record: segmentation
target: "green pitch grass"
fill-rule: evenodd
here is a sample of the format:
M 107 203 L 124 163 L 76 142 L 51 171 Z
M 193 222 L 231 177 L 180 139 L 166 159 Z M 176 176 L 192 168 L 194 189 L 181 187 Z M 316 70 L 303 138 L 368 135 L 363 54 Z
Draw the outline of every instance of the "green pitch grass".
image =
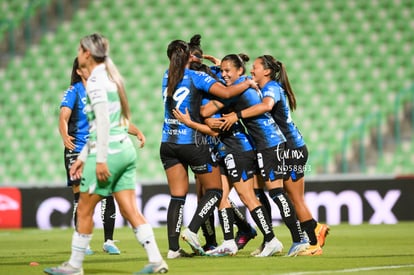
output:
M 310 274 L 341 274 L 345 273 L 358 274 L 414 274 L 414 222 L 406 222 L 393 225 L 362 225 L 356 226 L 346 225 L 332 226 L 324 248 L 324 254 L 320 256 L 299 256 L 295 258 L 276 256 L 265 258 L 254 258 L 249 255 L 262 241 L 261 233 L 234 257 L 198 257 L 167 260 L 170 269 L 169 274 L 224 274 L 228 275 L 259 274 L 305 275 Z M 72 229 L 57 229 L 44 231 L 35 229 L 25 229 L 21 230 L 0 230 L 0 275 L 43 274 L 43 268 L 58 265 L 69 258 Z M 95 230 L 91 246 L 96 254 L 86 257 L 84 264 L 85 274 L 129 274 L 140 270 L 147 262 L 146 255 L 143 248 L 138 244 L 129 227 L 115 229 L 115 239 L 119 240 L 118 246 L 121 251 L 121 255 L 108 255 L 102 252 L 103 234 L 102 229 Z M 166 256 L 168 247 L 166 227 L 155 229 L 156 238 L 163 255 Z M 275 228 L 275 232 L 285 246 L 284 253 L 290 246 L 291 242 L 287 228 L 283 225 Z M 217 227 L 218 241 L 222 240 L 221 229 Z M 188 245 L 182 241 L 181 247 L 189 251 Z M 29 266 L 30 262 L 38 262 L 39 266 Z

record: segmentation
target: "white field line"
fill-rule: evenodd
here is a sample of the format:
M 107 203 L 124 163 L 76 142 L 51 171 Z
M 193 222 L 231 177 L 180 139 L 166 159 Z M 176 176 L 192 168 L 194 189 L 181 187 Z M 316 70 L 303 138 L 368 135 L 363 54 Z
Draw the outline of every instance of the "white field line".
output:
M 404 265 L 400 265 L 382 266 L 376 266 L 368 267 L 356 268 L 348 269 L 334 270 L 316 271 L 296 272 L 292 273 L 288 273 L 278 274 L 281 275 L 301 275 L 318 274 L 322 274 L 343 273 L 348 273 L 365 271 L 382 270 L 393 269 L 406 268 L 410 268 L 414 267 L 414 264 L 408 264 Z

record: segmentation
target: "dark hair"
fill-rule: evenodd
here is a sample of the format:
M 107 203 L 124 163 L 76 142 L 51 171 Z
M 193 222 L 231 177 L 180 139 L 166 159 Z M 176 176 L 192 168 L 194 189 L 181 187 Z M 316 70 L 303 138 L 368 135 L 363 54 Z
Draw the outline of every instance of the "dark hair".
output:
M 173 40 L 168 46 L 167 51 L 167 55 L 170 61 L 168 75 L 167 96 L 172 96 L 177 85 L 182 79 L 184 75 L 184 71 L 187 64 L 190 56 L 190 52 L 188 44 L 184 41 L 180 40 Z
M 286 91 L 289 103 L 289 106 L 292 111 L 296 109 L 296 99 L 293 91 L 290 84 L 285 66 L 284 65 L 281 61 L 276 60 L 273 56 L 269 55 L 264 55 L 258 57 L 262 62 L 264 69 L 269 69 L 271 70 L 270 77 L 272 80 L 279 82 L 284 90 Z
M 191 54 L 198 53 L 201 55 L 203 55 L 203 50 L 201 48 L 201 36 L 200 34 L 196 34 L 190 39 L 190 43 L 189 41 L 188 43 L 190 50 L 190 52 Z
M 198 62 L 190 62 L 189 67 L 192 70 L 197 71 L 201 71 L 206 73 L 212 77 L 219 82 L 220 82 L 220 80 L 215 73 L 213 73 L 210 67 L 202 63 Z
M 78 58 L 76 57 L 73 62 L 73 64 L 71 76 L 70 85 L 73 85 L 78 82 L 81 82 L 82 80 L 81 76 L 77 73 L 77 71 L 79 68 Z
M 242 74 L 245 74 L 246 70 L 245 63 L 247 63 L 250 59 L 248 55 L 241 53 L 239 54 L 230 54 L 225 56 L 221 61 L 222 63 L 225 61 L 231 61 L 236 68 L 242 68 L 243 70 Z

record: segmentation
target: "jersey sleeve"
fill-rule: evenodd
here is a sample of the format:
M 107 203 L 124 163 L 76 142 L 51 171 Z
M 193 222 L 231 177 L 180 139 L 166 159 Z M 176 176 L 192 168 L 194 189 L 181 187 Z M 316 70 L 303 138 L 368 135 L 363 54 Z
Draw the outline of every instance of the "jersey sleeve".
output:
M 192 78 L 194 85 L 197 89 L 201 90 L 208 93 L 209 90 L 212 85 L 217 82 L 215 79 L 206 73 L 197 71 L 193 71 Z
M 262 93 L 263 98 L 266 97 L 271 97 L 274 101 L 276 103 L 280 101 L 281 99 L 280 97 L 282 89 L 280 86 L 272 85 L 266 88 Z
M 65 92 L 62 99 L 60 106 L 60 108 L 65 107 L 67 107 L 71 109 L 72 110 L 74 109 L 76 102 L 76 97 L 77 99 L 76 93 L 76 89 L 74 86 L 70 86 Z
M 98 103 L 105 102 L 109 101 L 108 100 L 107 94 L 105 89 L 102 85 L 103 82 L 98 80 L 96 76 L 93 76 L 88 79 L 87 86 L 87 90 L 88 96 L 92 106 L 93 106 Z

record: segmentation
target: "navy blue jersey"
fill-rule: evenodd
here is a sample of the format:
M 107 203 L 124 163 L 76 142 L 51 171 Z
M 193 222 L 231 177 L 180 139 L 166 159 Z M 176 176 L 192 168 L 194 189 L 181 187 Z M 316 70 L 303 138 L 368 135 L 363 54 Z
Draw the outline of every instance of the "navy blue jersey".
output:
M 75 137 L 74 143 L 76 147 L 73 151 L 76 152 L 80 152 L 87 141 L 89 134 L 89 125 L 88 121 L 87 116 L 84 109 L 86 104 L 87 98 L 86 91 L 84 86 L 82 82 L 77 82 L 66 91 L 60 104 L 60 108 L 67 107 L 71 109 L 72 111 L 68 124 L 68 134 L 73 137 Z
M 167 90 L 168 70 L 164 75 L 162 86 L 163 91 L 164 109 L 164 119 L 162 137 L 162 142 L 169 142 L 177 144 L 195 144 L 204 140 L 206 136 L 180 122 L 179 122 L 171 112 L 175 108 L 179 109 L 182 113 L 185 113 L 187 108 L 191 118 L 194 122 L 202 123 L 200 112 L 201 101 L 203 97 L 203 94 L 207 93 L 212 85 L 217 82 L 214 78 L 203 72 L 201 72 L 185 69 L 183 79 L 178 84 L 172 97 L 168 97 L 166 93 Z
M 262 150 L 267 148 L 274 147 L 286 141 L 286 139 L 271 115 L 271 114 L 266 112 L 266 113 L 254 117 L 248 118 L 242 118 L 242 121 L 253 140 L 255 146 L 257 150 Z M 255 89 L 249 88 L 240 95 L 234 98 L 231 105 L 235 112 L 240 111 L 256 104 L 261 103 L 261 98 Z M 237 84 L 245 80 L 245 76 L 241 76 L 234 84 Z
M 246 132 L 244 126 L 240 122 L 236 122 L 228 131 L 225 131 L 220 134 L 220 142 L 218 145 L 218 151 L 220 156 L 223 157 L 230 153 L 239 152 L 244 152 L 254 150 L 254 146 L 252 145 L 252 141 Z M 220 111 L 221 114 L 232 112 L 231 108 L 226 107 L 222 109 Z
M 278 82 L 274 81 L 268 81 L 265 86 L 261 89 L 263 97 L 271 97 L 274 101 L 274 105 L 270 113 L 286 138 L 287 140 L 286 146 L 290 148 L 298 148 L 304 146 L 305 144 L 303 137 L 291 118 L 291 114 L 288 103 L 287 96 L 283 88 Z

